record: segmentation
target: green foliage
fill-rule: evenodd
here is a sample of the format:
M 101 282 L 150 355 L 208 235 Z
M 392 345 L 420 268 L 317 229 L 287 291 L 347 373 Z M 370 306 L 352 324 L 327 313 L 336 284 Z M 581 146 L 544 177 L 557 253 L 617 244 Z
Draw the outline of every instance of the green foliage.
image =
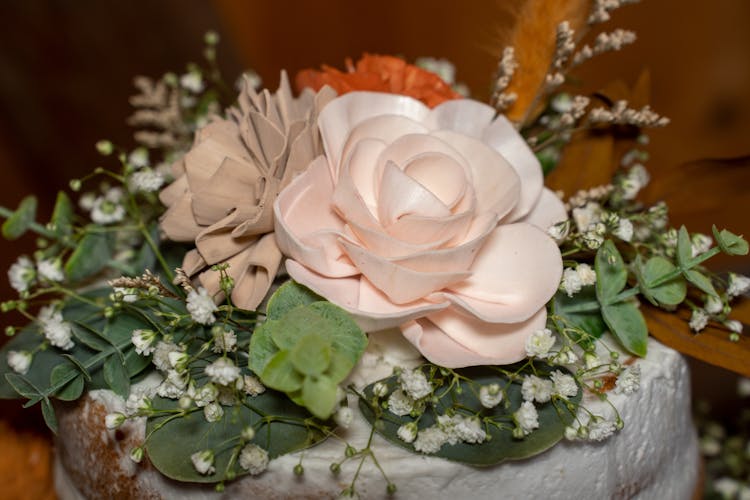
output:
M 62 191 L 58 192 L 58 193 L 52 216 L 50 221 L 54 232 L 58 237 L 63 237 L 72 234 L 73 230 L 74 207 L 68 196 Z
M 535 404 L 538 414 L 539 427 L 521 439 L 514 438 L 512 416 L 520 407 L 523 401 L 521 391 L 522 377 L 510 378 L 500 370 L 492 367 L 476 367 L 454 371 L 460 377 L 442 376 L 435 366 L 422 368 L 428 377 L 432 374 L 434 384 L 439 387 L 433 392 L 438 402 L 430 403 L 422 416 L 415 418 L 410 415 L 399 417 L 384 409 L 381 404 L 389 397 L 377 398 L 373 393 L 374 383 L 366 387 L 359 401 L 360 410 L 376 431 L 392 443 L 413 452 L 417 453 L 413 445 L 400 439 L 397 433 L 400 426 L 410 423 L 416 423 L 420 431 L 437 423 L 437 416 L 452 410 L 468 416 L 477 415 L 482 421 L 490 439 L 478 444 L 457 443 L 453 445 L 446 444 L 434 455 L 445 459 L 477 466 L 491 466 L 507 461 L 529 458 L 545 451 L 562 439 L 565 428 L 573 422 L 576 408 L 582 397 L 582 390 L 568 401 L 555 397 L 545 404 Z M 491 410 L 482 406 L 478 397 L 480 386 L 498 383 L 504 393 L 502 402 Z M 553 370 L 552 366 L 536 361 L 533 369 L 528 365 L 520 374 L 535 373 L 543 377 Z M 389 393 L 397 388 L 397 377 L 393 376 L 380 381 L 388 385 Z M 566 373 L 565 368 L 553 367 Z
M 727 230 L 718 231 L 715 225 L 711 228 L 716 241 L 722 251 L 729 255 L 738 255 L 740 256 L 748 254 L 748 242 L 741 236 L 736 235 Z
M 269 301 L 267 320 L 256 330 L 251 339 L 249 366 L 267 386 L 287 393 L 296 402 L 306 407 L 318 418 L 327 419 L 335 407 L 337 386 L 352 370 L 367 345 L 366 336 L 346 312 L 330 303 L 323 301 L 304 287 L 294 282 L 288 282 L 277 290 Z
M 3 237 L 9 240 L 15 240 L 22 236 L 30 227 L 34 222 L 36 214 L 37 204 L 37 199 L 33 196 L 26 196 L 20 203 L 16 211 L 9 216 L 2 226 L 2 233 Z
M 677 275 L 671 280 L 657 286 L 650 286 L 664 275 L 674 274 L 677 268 L 672 262 L 665 258 L 660 256 L 656 256 L 649 259 L 643 267 L 640 258 L 636 258 L 636 266 L 639 271 L 638 274 L 639 284 L 641 293 L 651 302 L 655 305 L 678 305 L 685 299 L 687 292 L 687 285 L 685 281 L 681 276 Z
M 558 330 L 569 328 L 580 329 L 570 333 L 571 338 L 583 348 L 588 349 L 593 347 L 595 339 L 599 338 L 607 330 L 607 326 L 601 316 L 600 309 L 596 300 L 595 287 L 587 286 L 574 296 L 570 297 L 563 291 L 558 291 L 553 299 L 553 310 L 555 315 L 561 317 L 563 321 L 556 320 Z M 581 303 L 588 304 L 596 304 L 595 308 L 582 310 L 578 307 Z
M 68 279 L 73 282 L 78 282 L 95 274 L 105 268 L 110 261 L 112 254 L 113 243 L 112 237 L 109 233 L 95 232 L 95 227 L 89 227 L 87 232 L 78 243 L 75 249 L 68 259 L 64 267 L 65 273 Z

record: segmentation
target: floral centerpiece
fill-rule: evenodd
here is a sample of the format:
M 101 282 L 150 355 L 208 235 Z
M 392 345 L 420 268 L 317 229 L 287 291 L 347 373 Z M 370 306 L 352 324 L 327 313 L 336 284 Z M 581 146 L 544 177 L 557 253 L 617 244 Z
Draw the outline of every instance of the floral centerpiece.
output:
M 129 151 L 102 140 L 98 152 L 119 162 L 119 168 L 70 182 L 81 210 L 61 191 L 49 223 L 36 222 L 36 199 L 27 197 L 14 212 L 2 208 L 4 237 L 14 239 L 31 230 L 41 239 L 34 256 L 21 256 L 7 274 L 19 297 L 2 305 L 29 318 L 29 326 L 8 328 L 9 341 L 0 360 L 0 396 L 38 404 L 51 431 L 57 431 L 55 400 L 75 401 L 91 390 L 109 389 L 124 399 L 126 411 L 105 416 L 110 430 L 130 419 L 146 420 L 146 439 L 129 451 L 133 462 L 147 459 L 163 474 L 175 480 L 223 485 L 241 475 L 261 475 L 271 459 L 335 436 L 360 412 L 376 432 L 403 449 L 475 465 L 489 465 L 538 454 L 563 439 L 604 440 L 625 424 L 619 416 L 596 415 L 584 407 L 584 391 L 606 399 L 609 390 L 628 394 L 638 390 L 639 369 L 632 357 L 646 356 L 648 328 L 639 303 L 669 311 L 692 309 L 689 327 L 698 332 L 710 321 L 723 324 L 737 340 L 742 326 L 729 318 L 729 300 L 750 289 L 750 279 L 735 274 L 724 280 L 701 265 L 714 254 L 747 255 L 746 240 L 726 230 L 714 230 L 713 238 L 668 226 L 666 205 L 642 206 L 636 194 L 648 181 L 639 145 L 627 152 L 611 182 L 564 196 L 544 186 L 544 173 L 554 168 L 565 145 L 588 129 L 604 134 L 619 126 L 636 132 L 668 122 L 649 108 L 632 109 L 625 100 L 597 107 L 588 97 L 563 92 L 566 71 L 595 55 L 633 42 L 634 34 L 621 30 L 600 35 L 593 46 L 581 44 L 577 29 L 603 21 L 620 2 L 595 2 L 585 21 L 557 23 L 547 66 L 535 81 L 510 46 L 502 54 L 490 105 L 463 96 L 449 76 L 451 65 L 430 59 L 413 66 L 396 57 L 367 55 L 343 71 L 330 67 L 298 73 L 296 96 L 284 72 L 278 90 L 259 89 L 257 75 L 244 75 L 236 102 L 223 110 L 213 87 L 221 79 L 215 67 L 215 34 L 206 35 L 208 68 L 193 66 L 180 77 L 170 74 L 156 82 L 140 77 L 132 120 L 140 147 Z M 413 359 L 362 385 L 354 384 L 363 354 L 409 350 Z M 377 459 L 371 449 L 345 445 L 344 459 Z M 356 492 L 356 475 L 345 492 Z M 94 178 L 105 180 L 85 192 Z M 383 478 L 389 493 L 397 486 Z

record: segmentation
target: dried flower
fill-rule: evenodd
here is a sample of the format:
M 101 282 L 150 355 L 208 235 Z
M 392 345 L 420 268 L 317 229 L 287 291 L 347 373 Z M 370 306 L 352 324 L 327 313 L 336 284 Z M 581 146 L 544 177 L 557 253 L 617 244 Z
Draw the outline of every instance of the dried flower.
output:
M 244 446 L 241 452 L 240 451 L 239 462 L 240 466 L 246 470 L 252 475 L 258 475 L 267 469 L 269 459 L 267 451 L 256 444 L 251 443 Z

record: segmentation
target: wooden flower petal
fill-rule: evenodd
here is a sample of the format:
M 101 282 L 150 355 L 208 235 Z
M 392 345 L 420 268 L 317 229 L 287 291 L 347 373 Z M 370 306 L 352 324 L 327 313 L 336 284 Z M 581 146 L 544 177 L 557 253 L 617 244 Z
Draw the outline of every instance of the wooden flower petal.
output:
M 426 121 L 431 130 L 449 130 L 478 139 L 482 139 L 485 130 L 491 123 L 496 113 L 495 109 L 481 102 L 469 99 L 446 101 L 433 109 Z
M 379 186 L 377 209 L 380 223 L 387 228 L 399 220 L 403 215 L 414 215 L 441 218 L 450 216 L 452 211 L 434 194 L 419 183 L 407 175 L 391 161 L 385 167 Z
M 525 222 L 533 225 L 541 229 L 546 232 L 551 226 L 559 222 L 566 220 L 568 216 L 563 203 L 555 193 L 548 189 L 544 188 L 537 203 L 531 211 L 518 222 Z

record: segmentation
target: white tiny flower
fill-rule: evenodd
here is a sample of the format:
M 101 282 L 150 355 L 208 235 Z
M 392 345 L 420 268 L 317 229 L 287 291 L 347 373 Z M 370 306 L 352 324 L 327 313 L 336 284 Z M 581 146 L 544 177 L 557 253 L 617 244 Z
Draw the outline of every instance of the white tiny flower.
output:
M 566 292 L 566 293 L 570 298 L 576 293 L 580 291 L 582 287 L 582 282 L 580 277 L 574 268 L 566 268 L 563 273 L 562 280 L 561 279 L 560 289 Z
M 161 383 L 157 390 L 157 394 L 162 397 L 172 399 L 178 399 L 184 395 L 187 384 L 187 378 L 185 373 L 181 373 L 174 370 L 168 370 L 166 379 Z
M 486 408 L 493 408 L 501 402 L 503 398 L 503 394 L 500 388 L 499 384 L 495 383 L 480 387 L 479 397 L 480 403 Z
M 259 395 L 263 393 L 266 389 L 257 377 L 250 375 L 245 375 L 243 378 L 243 388 L 247 394 L 254 397 Z
M 43 330 L 45 337 L 49 340 L 50 344 L 66 351 L 72 349 L 75 345 L 72 339 L 72 329 L 71 325 L 63 320 L 62 313 L 56 310 L 54 306 L 50 305 L 41 309 L 38 318 Z
M 15 372 L 23 375 L 27 373 L 31 364 L 33 357 L 31 353 L 24 350 L 20 351 L 10 350 L 7 355 L 7 365 Z
M 64 275 L 62 269 L 62 265 L 60 259 L 46 259 L 37 263 L 37 271 L 40 280 L 47 282 L 60 282 L 64 280 Z
M 743 325 L 740 321 L 736 320 L 728 320 L 724 322 L 724 326 L 732 332 L 739 334 L 741 334 L 743 330 Z
M 554 386 L 551 380 L 541 378 L 534 375 L 529 375 L 524 378 L 522 385 L 522 396 L 525 401 L 535 401 L 542 403 L 549 401 L 553 392 Z
M 251 425 L 247 425 L 249 426 L 244 427 L 241 433 L 241 438 L 246 441 L 250 441 L 255 438 L 256 433 L 254 427 Z
M 339 408 L 334 415 L 334 420 L 338 426 L 345 429 L 349 428 L 353 420 L 353 411 L 348 407 L 344 406 Z
M 147 167 L 132 174 L 129 179 L 129 186 L 132 192 L 156 192 L 164 184 L 165 180 L 164 175 Z
M 193 93 L 197 94 L 201 92 L 204 88 L 204 84 L 201 73 L 194 71 L 192 71 L 181 76 L 180 81 L 180 85 L 185 89 Z
M 730 273 L 729 278 L 727 293 L 730 298 L 742 295 L 750 290 L 750 278 L 740 274 Z
M 188 295 L 186 307 L 192 318 L 196 322 L 205 325 L 209 325 L 215 323 L 215 318 L 213 314 L 218 308 L 211 298 L 205 288 L 201 287 L 197 290 L 199 291 L 191 290 Z
M 558 370 L 556 370 L 551 373 L 551 378 L 554 385 L 554 393 L 564 398 L 574 397 L 578 392 L 578 387 L 573 377 Z
M 542 359 L 547 358 L 550 350 L 554 345 L 555 338 L 550 329 L 546 328 L 534 331 L 530 337 L 526 341 L 525 346 L 526 354 L 530 357 L 534 357 Z
M 212 335 L 214 340 L 213 351 L 218 353 L 231 352 L 236 351 L 237 339 L 234 331 L 223 326 L 215 326 L 212 330 Z
M 397 436 L 403 441 L 407 443 L 412 443 L 415 439 L 417 435 L 417 425 L 413 422 L 411 422 L 400 426 L 397 431 Z
M 215 472 L 214 461 L 214 453 L 210 450 L 202 450 L 191 455 L 191 460 L 196 471 L 203 475 L 210 475 Z
M 212 423 L 218 421 L 222 419 L 224 412 L 222 406 L 214 402 L 212 402 L 203 407 L 204 414 L 205 420 Z
M 125 217 L 125 209 L 118 201 L 114 201 L 105 196 L 99 197 L 94 200 L 90 215 L 93 222 L 104 225 L 120 222 Z
M 155 389 L 143 389 L 137 390 L 132 388 L 125 404 L 126 414 L 130 416 L 134 415 L 141 411 L 145 412 L 151 410 L 151 402 L 150 398 L 155 394 Z
M 105 424 L 106 428 L 111 430 L 119 427 L 126 421 L 126 417 L 123 413 L 116 412 L 110 413 L 105 416 Z
M 624 370 L 618 377 L 615 386 L 615 393 L 623 393 L 628 395 L 639 390 L 640 386 L 640 376 L 641 374 L 640 365 L 634 364 Z
M 721 313 L 724 307 L 722 300 L 715 296 L 711 295 L 707 295 L 704 305 L 704 310 L 710 314 L 715 315 Z
M 437 453 L 448 440 L 448 436 L 439 426 L 432 426 L 418 432 L 417 437 L 413 444 L 416 451 L 427 454 Z
M 744 377 L 740 377 L 738 381 L 737 392 L 740 397 L 750 397 L 750 378 Z M 750 446 L 750 441 L 749 444 Z
M 171 342 L 158 341 L 153 353 L 152 362 L 158 370 L 165 371 L 171 368 L 171 365 L 169 361 L 169 354 L 174 351 L 179 351 L 181 350 L 179 346 Z
M 548 235 L 554 239 L 559 242 L 563 240 L 567 237 L 570 227 L 570 220 L 567 220 L 551 225 L 547 230 Z
M 710 436 L 703 436 L 700 441 L 699 445 L 701 453 L 706 456 L 714 456 L 718 455 L 721 451 L 721 446 L 720 442 L 716 439 Z
M 481 426 L 481 421 L 476 417 L 461 417 L 459 421 L 455 424 L 454 431 L 461 441 L 471 444 L 481 443 L 485 441 L 487 434 Z
M 617 229 L 612 233 L 617 237 L 624 241 L 629 242 L 633 239 L 634 229 L 632 222 L 627 219 L 623 218 L 619 221 Z
M 629 171 L 628 176 L 636 181 L 641 187 L 645 187 L 650 181 L 650 175 L 644 165 L 637 163 L 632 166 Z
M 246 470 L 252 475 L 257 475 L 266 470 L 269 462 L 269 459 L 267 451 L 256 444 L 251 443 L 246 445 L 245 445 L 240 453 L 239 462 L 240 466 Z
M 595 368 L 603 364 L 602 360 L 598 357 L 596 353 L 586 352 L 584 355 L 584 360 L 586 369 L 590 370 Z
M 96 199 L 96 195 L 92 192 L 86 192 L 81 195 L 78 202 L 80 208 L 86 211 L 90 211 L 93 209 L 94 203 Z
M 539 427 L 538 418 L 538 413 L 532 402 L 526 401 L 521 404 L 519 409 L 512 415 L 525 436 L 533 430 Z
M 639 182 L 635 179 L 628 177 L 621 180 L 620 186 L 622 190 L 622 195 L 625 200 L 631 200 L 635 198 L 641 189 L 642 187 Z
M 446 443 L 452 445 L 458 444 L 461 440 L 456 431 L 455 426 L 462 420 L 462 416 L 457 414 L 452 416 L 444 414 L 437 417 L 437 426 L 446 434 Z
M 414 370 L 403 370 L 399 376 L 399 380 L 403 389 L 412 399 L 417 400 L 429 395 L 433 389 L 432 385 L 421 370 L 416 369 Z
M 382 382 L 377 382 L 373 387 L 372 391 L 374 395 L 380 397 L 384 397 L 387 393 L 388 395 L 388 385 Z
M 694 309 L 692 313 L 691 318 L 689 322 L 689 326 L 693 331 L 698 332 L 704 329 L 707 325 L 709 317 L 703 309 Z
M 175 369 L 176 371 L 181 372 L 187 369 L 187 366 L 190 358 L 188 354 L 184 351 L 173 351 L 168 353 L 168 359 L 170 367 Z
M 242 371 L 229 358 L 222 357 L 205 367 L 205 373 L 210 377 L 212 381 L 221 385 L 229 385 L 240 377 Z
M 697 233 L 692 236 L 691 243 L 692 243 L 691 248 L 692 256 L 695 257 L 699 255 L 704 253 L 709 250 L 713 242 L 712 238 L 706 235 L 699 233 Z
M 139 147 L 134 150 L 129 154 L 128 159 L 128 163 L 133 167 L 137 169 L 149 166 L 149 161 L 148 150 L 143 147 Z
M 139 296 L 139 291 L 135 288 L 113 287 L 113 291 L 114 297 L 111 296 L 113 300 L 120 300 L 125 303 L 133 303 L 137 301 Z
M 398 416 L 404 416 L 410 414 L 414 408 L 412 399 L 405 392 L 399 389 L 392 392 L 388 399 L 388 409 L 394 414 Z
M 568 426 L 567 428 L 566 426 L 564 433 L 565 439 L 570 440 L 576 440 L 578 437 L 578 430 L 577 428 L 572 426 Z
M 739 492 L 741 486 L 740 482 L 732 478 L 728 477 L 722 477 L 716 480 L 715 479 L 713 486 L 715 491 L 720 494 L 723 499 L 734 499 Z
M 157 333 L 151 330 L 136 329 L 132 331 L 131 341 L 135 347 L 136 353 L 142 356 L 147 356 L 151 354 L 155 351 L 156 347 Z
M 212 383 L 208 383 L 203 386 L 194 393 L 193 399 L 197 407 L 205 407 L 216 400 L 219 394 L 218 388 Z
M 601 206 L 595 202 L 589 202 L 583 207 L 577 207 L 572 210 L 573 219 L 580 233 L 588 231 L 591 226 L 597 223 L 601 220 Z
M 36 277 L 36 270 L 33 262 L 28 256 L 20 256 L 15 263 L 11 265 L 8 271 L 8 277 L 11 287 L 20 293 L 28 290 Z
M 136 463 L 140 463 L 142 461 L 144 454 L 143 448 L 141 447 L 133 447 L 129 453 L 129 457 L 132 461 Z
M 595 417 L 589 422 L 588 429 L 588 438 L 593 441 L 601 441 L 608 438 L 615 432 L 616 428 L 615 422 L 599 417 Z
M 589 265 L 584 263 L 580 263 L 576 268 L 576 273 L 577 273 L 581 283 L 584 286 L 588 286 L 596 284 L 596 273 L 594 269 Z

